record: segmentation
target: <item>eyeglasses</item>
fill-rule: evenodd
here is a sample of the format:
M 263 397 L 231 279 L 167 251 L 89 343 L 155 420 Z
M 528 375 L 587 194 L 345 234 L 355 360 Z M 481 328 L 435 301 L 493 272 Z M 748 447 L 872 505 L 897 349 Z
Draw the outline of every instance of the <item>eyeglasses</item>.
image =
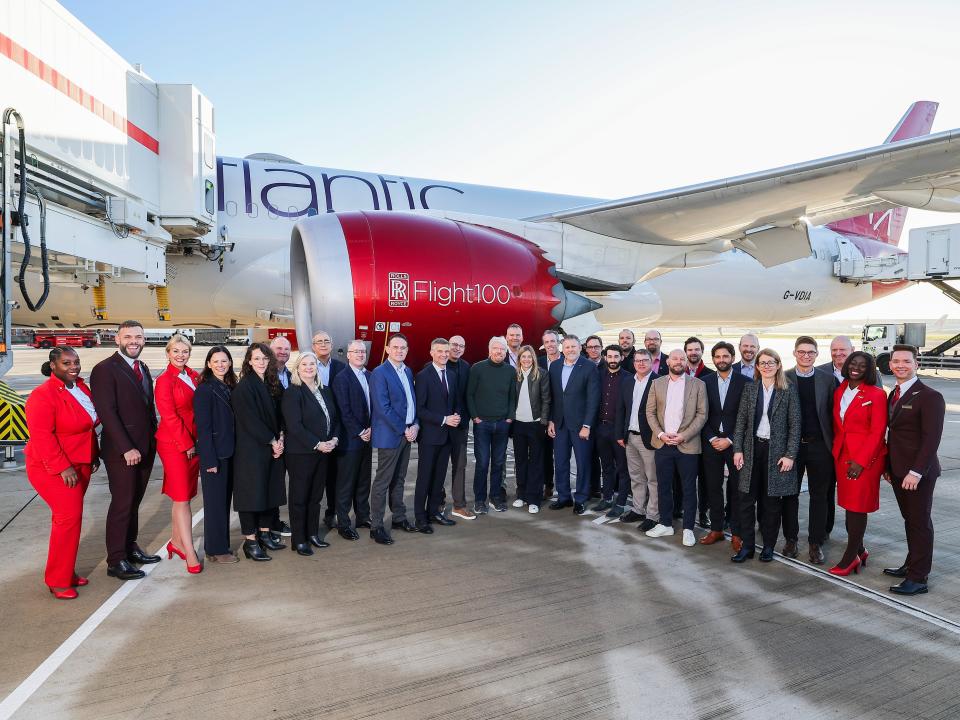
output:
M 449 343 L 450 348 L 465 348 L 465 344 L 455 343 Z
M 315 340 L 314 339 L 313 344 L 318 345 L 324 345 L 331 344 L 332 340 Z
M 589 350 L 597 350 L 601 349 L 601 345 L 588 345 L 585 347 Z
M 775 368 L 780 364 L 775 361 L 761 361 L 756 363 L 757 366 L 763 368 Z
M 355 349 L 353 350 L 347 350 L 348 354 L 358 354 L 367 355 L 366 350 Z
M 817 350 L 803 351 L 799 350 L 795 350 L 795 355 L 808 356 L 815 356 L 819 353 Z

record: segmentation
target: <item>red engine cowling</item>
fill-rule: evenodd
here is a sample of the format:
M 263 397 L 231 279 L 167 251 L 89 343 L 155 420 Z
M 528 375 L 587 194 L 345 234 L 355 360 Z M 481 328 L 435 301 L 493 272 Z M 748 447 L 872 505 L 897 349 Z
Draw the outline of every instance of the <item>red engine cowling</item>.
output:
M 311 333 L 322 328 L 333 336 L 336 356 L 346 359 L 346 345 L 355 337 L 369 342 L 369 366 L 374 367 L 384 359 L 385 340 L 392 332 L 403 332 L 409 340 L 408 364 L 416 369 L 428 360 L 431 339 L 461 334 L 466 340 L 468 360 L 485 358 L 489 337 L 503 335 L 509 323 L 520 323 L 528 339 L 539 339 L 542 330 L 557 326 L 563 319 L 598 307 L 592 302 L 563 288 L 540 248 L 523 238 L 490 228 L 432 216 L 390 212 L 351 212 L 309 217 L 295 224 L 291 241 L 291 283 L 296 327 L 300 347 L 310 347 Z

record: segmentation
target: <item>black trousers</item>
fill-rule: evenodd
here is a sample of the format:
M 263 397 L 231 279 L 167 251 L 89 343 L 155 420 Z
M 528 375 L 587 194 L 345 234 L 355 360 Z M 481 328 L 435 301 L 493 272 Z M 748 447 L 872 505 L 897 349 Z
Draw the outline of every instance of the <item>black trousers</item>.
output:
M 230 553 L 230 507 L 233 487 L 232 468 L 232 458 L 218 459 L 216 473 L 207 472 L 207 468 L 201 468 L 200 473 L 204 512 L 204 552 L 208 555 L 224 555 Z
M 767 491 L 768 483 L 769 442 L 754 438 L 754 446 L 753 465 L 748 492 L 740 492 L 739 500 L 740 510 L 740 529 L 744 547 L 753 548 L 756 543 L 755 531 L 757 520 L 756 516 L 758 502 L 762 502 L 760 513 L 761 536 L 765 547 L 774 547 L 779 535 L 783 497 L 769 495 Z
M 290 454 L 285 458 L 289 475 L 289 496 L 288 507 L 293 545 L 306 544 L 310 536 L 318 534 L 320 509 L 327 478 L 330 455 L 315 451 L 310 454 Z
M 118 461 L 105 461 L 111 498 L 106 519 L 106 532 L 107 562 L 109 566 L 115 565 L 126 558 L 128 554 L 138 548 L 137 541 L 139 526 L 138 517 L 139 507 L 144 496 L 153 466 L 156 452 L 148 452 L 137 465 L 128 466 L 122 458 Z
M 328 455 L 328 460 L 325 479 L 325 490 L 327 494 L 327 501 L 324 516 L 325 521 L 328 527 L 332 527 L 334 523 L 334 516 L 336 515 L 337 481 L 339 466 L 339 462 L 341 457 L 336 451 Z
M 831 503 L 830 490 L 831 481 L 835 482 L 835 467 L 832 452 L 821 437 L 820 439 L 801 440 L 796 461 L 798 481 L 806 474 L 808 482 L 809 502 L 808 531 L 808 542 L 821 545 L 826 541 L 828 510 Z M 786 518 L 784 520 L 786 529 Z
M 545 427 L 538 421 L 529 422 L 513 421 L 513 441 L 516 479 L 517 483 L 517 498 L 537 507 L 542 504 L 544 479 L 543 474 L 543 462 L 542 458 L 545 434 Z
M 369 522 L 370 516 L 369 500 L 372 474 L 372 446 L 365 442 L 362 448 L 348 451 L 339 457 L 335 485 L 336 512 L 338 528 L 347 529 L 351 527 L 350 512 L 352 504 L 356 523 Z
M 903 478 L 892 476 L 892 485 L 904 522 L 908 552 L 904 563 L 907 567 L 907 578 L 915 582 L 926 582 L 932 568 L 934 537 L 934 529 L 931 518 L 932 498 L 937 478 L 926 476 L 922 477 L 916 489 L 911 491 L 902 489 Z
M 261 528 L 270 528 L 272 520 L 277 509 L 272 507 L 271 509 L 259 511 L 238 511 L 242 535 L 255 535 Z
M 554 488 L 554 466 L 553 459 L 554 455 L 553 444 L 553 439 L 545 434 L 542 451 L 542 463 L 544 483 L 544 490 L 549 491 L 551 495 Z
M 617 443 L 615 428 L 614 424 L 609 422 L 600 422 L 596 427 L 596 447 L 600 460 L 602 476 L 602 495 L 604 500 L 613 501 L 616 506 L 624 506 L 630 490 L 630 477 L 628 472 L 625 448 Z
M 830 479 L 827 494 L 827 516 L 825 530 L 826 536 L 832 532 L 834 526 L 836 510 L 836 475 L 832 474 Z
M 730 503 L 730 530 L 733 535 L 740 536 L 740 520 L 737 508 L 737 492 L 730 492 L 730 488 L 736 488 L 740 476 L 733 463 L 733 450 L 731 446 L 722 451 L 717 452 L 709 442 L 703 444 L 702 451 L 703 480 L 706 488 L 709 511 L 710 527 L 711 531 L 723 531 L 726 512 L 725 504 L 729 497 Z M 724 471 L 725 467 L 727 471 L 727 494 L 724 493 Z
M 427 524 L 429 518 L 438 513 L 442 498 L 443 488 L 452 449 L 452 444 L 449 440 L 441 445 L 431 445 L 420 443 L 418 447 L 418 464 L 414 498 L 414 510 L 416 526 L 422 526 Z

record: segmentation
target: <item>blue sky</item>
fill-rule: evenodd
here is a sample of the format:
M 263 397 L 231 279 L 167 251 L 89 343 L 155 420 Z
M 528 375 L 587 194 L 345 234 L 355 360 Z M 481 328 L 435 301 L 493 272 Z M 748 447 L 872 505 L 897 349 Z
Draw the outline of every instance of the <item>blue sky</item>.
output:
M 959 43 L 960 2 L 683 2 L 380 2 L 350 3 L 273 1 L 129 3 L 112 0 L 62 0 L 66 7 L 131 62 L 139 62 L 156 81 L 194 83 L 216 106 L 218 151 L 228 156 L 273 151 L 309 164 L 604 197 L 621 197 L 758 170 L 879 144 L 913 99 L 937 100 L 942 104 L 933 130 L 960 127 Z M 910 212 L 907 227 L 960 221 L 954 216 Z

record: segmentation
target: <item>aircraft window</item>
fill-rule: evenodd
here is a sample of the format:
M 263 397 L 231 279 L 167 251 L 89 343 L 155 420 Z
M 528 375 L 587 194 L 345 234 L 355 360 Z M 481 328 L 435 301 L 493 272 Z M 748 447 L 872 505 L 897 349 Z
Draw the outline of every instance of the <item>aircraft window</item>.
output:
M 868 328 L 866 338 L 867 341 L 872 341 L 879 340 L 884 338 L 886 333 L 886 327 L 881 325 L 879 326 L 875 326 Z
M 225 204 L 225 210 L 228 216 L 233 217 L 237 216 L 237 203 L 234 201 L 227 201 Z

